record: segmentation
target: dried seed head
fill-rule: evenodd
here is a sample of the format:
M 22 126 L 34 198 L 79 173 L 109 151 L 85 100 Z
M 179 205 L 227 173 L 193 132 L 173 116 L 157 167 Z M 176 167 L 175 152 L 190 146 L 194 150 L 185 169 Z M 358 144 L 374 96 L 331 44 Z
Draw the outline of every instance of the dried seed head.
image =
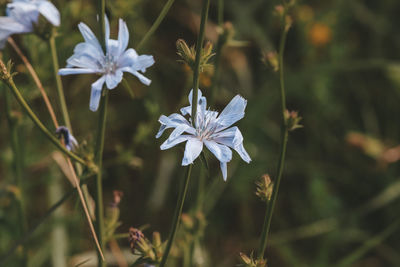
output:
M 264 174 L 260 179 L 260 180 L 256 182 L 257 189 L 256 190 L 256 195 L 263 201 L 268 202 L 271 198 L 273 190 L 273 184 L 268 174 Z
M 262 259 L 254 259 L 253 254 L 252 252 L 249 257 L 246 254 L 240 252 L 240 258 L 242 262 L 242 264 L 238 266 L 247 267 L 267 267 L 267 263 L 266 260 Z

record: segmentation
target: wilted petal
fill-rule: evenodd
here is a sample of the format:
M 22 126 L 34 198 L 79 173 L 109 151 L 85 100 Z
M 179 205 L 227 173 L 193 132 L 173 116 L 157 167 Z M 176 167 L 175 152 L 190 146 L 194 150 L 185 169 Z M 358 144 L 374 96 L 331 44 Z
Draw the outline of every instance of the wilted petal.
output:
M 116 70 L 116 72 L 111 74 L 107 74 L 106 77 L 106 84 L 108 89 L 114 89 L 121 81 L 123 77 L 123 72 L 119 70 Z
M 220 125 L 220 129 L 216 130 L 221 130 L 230 126 L 234 123 L 243 118 L 245 113 L 245 109 L 247 102 L 244 98 L 239 95 L 236 95 L 225 108 L 221 113 L 218 118 L 218 122 Z
M 99 105 L 102 92 L 103 85 L 105 81 L 105 76 L 102 76 L 102 77 L 92 84 L 90 100 L 90 110 L 93 111 L 97 111 Z
M 170 148 L 182 142 L 187 141 L 187 140 L 192 138 L 191 136 L 187 135 L 181 135 L 175 139 L 172 140 L 168 139 L 163 143 L 160 147 L 161 150 L 165 150 Z
M 51 2 L 45 1 L 40 1 L 38 8 L 39 12 L 52 24 L 55 26 L 59 26 L 60 24 L 60 14 L 58 10 Z
M 229 162 L 232 158 L 232 151 L 225 145 L 219 144 L 213 141 L 204 140 L 204 143 L 209 150 L 214 154 L 219 161 L 224 162 Z
M 191 138 L 193 139 L 189 139 L 186 144 L 184 155 L 182 162 L 182 166 L 185 166 L 192 163 L 200 154 L 202 150 L 203 146 L 203 142 L 195 138 Z

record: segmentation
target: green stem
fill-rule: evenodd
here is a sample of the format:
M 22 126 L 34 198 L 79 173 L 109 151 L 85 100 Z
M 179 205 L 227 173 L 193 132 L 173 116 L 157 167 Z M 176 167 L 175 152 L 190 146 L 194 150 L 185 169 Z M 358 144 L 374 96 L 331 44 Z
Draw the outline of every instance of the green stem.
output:
M 199 36 L 197 40 L 196 49 L 196 55 L 194 69 L 193 79 L 193 83 L 192 110 L 191 115 L 192 119 L 192 123 L 194 127 L 196 126 L 197 110 L 197 105 L 199 81 L 200 63 L 201 56 L 202 52 L 202 46 L 204 38 L 205 28 L 206 21 L 207 21 L 209 5 L 210 4 L 210 0 L 204 0 L 203 2 L 201 14 L 201 20 L 199 32 Z
M 100 36 L 99 40 L 105 54 L 106 53 L 106 49 L 105 30 L 105 9 L 106 3 L 105 5 L 105 0 L 98 0 L 98 14 L 100 14 L 100 18 L 99 20 L 100 24 L 99 35 Z
M 71 132 L 72 134 L 72 129 L 70 120 L 66 103 L 62 82 L 60 76 L 58 75 L 59 65 L 56 46 L 55 39 L 55 30 L 53 27 L 53 31 L 51 36 L 49 39 L 49 44 L 51 52 L 53 65 L 53 71 L 56 82 L 56 86 L 60 105 L 63 118 L 65 125 Z
M 263 259 L 264 255 L 267 245 L 268 235 L 275 204 L 276 202 L 280 184 L 282 177 L 284 166 L 286 150 L 288 138 L 288 130 L 286 121 L 285 117 L 286 105 L 284 78 L 283 57 L 286 39 L 287 34 L 288 30 L 286 27 L 285 20 L 286 14 L 283 14 L 282 19 L 282 23 L 283 27 L 281 36 L 280 40 L 279 51 L 279 72 L 280 82 L 281 104 L 282 113 L 281 116 L 282 121 L 281 126 L 281 142 L 280 155 L 278 163 L 277 174 L 277 178 L 274 184 L 271 199 L 267 206 L 262 232 L 260 240 L 260 245 L 258 251 L 258 259 Z
M 96 146 L 95 151 L 95 161 L 98 167 L 98 171 L 96 175 L 96 228 L 100 246 L 104 252 L 104 216 L 103 199 L 102 176 L 102 159 L 103 155 L 105 134 L 107 113 L 108 97 L 108 90 L 104 88 L 104 95 L 102 100 L 100 104 L 100 110 L 97 134 Z M 103 261 L 101 256 L 100 251 L 97 251 L 98 257 L 99 266 L 105 266 L 105 262 Z
M 175 0 L 168 0 L 164 6 L 156 20 L 153 24 L 149 30 L 142 39 L 137 46 L 137 50 L 140 50 L 142 47 L 154 33 L 157 29 L 167 14 L 168 12 Z
M 65 147 L 43 124 L 34 113 L 27 103 L 26 102 L 20 92 L 15 85 L 14 81 L 13 81 L 12 77 L 3 80 L 11 90 L 16 99 L 31 119 L 34 123 L 45 135 L 59 150 L 68 156 L 72 159 L 84 165 L 90 165 L 85 160 L 68 150 Z
M 100 105 L 99 117 L 97 133 L 96 145 L 95 150 L 95 161 L 98 166 L 98 171 L 96 175 L 96 194 L 95 198 L 96 206 L 95 212 L 96 216 L 96 228 L 99 244 L 102 251 L 104 251 L 104 214 L 103 199 L 102 176 L 102 162 L 104 146 L 104 140 L 105 134 L 107 113 L 108 97 L 108 90 L 104 88 L 103 95 Z M 98 12 L 100 15 L 100 42 L 103 49 L 104 54 L 108 53 L 107 52 L 105 36 L 105 0 L 98 0 Z M 102 267 L 106 266 L 106 264 L 102 257 L 100 251 L 97 251 L 98 262 L 98 266 Z
M 160 267 L 164 267 L 166 263 L 168 256 L 174 240 L 175 236 L 179 223 L 183 207 L 184 202 L 186 195 L 190 179 L 192 167 L 193 166 L 192 164 L 187 167 L 186 172 L 185 179 L 181 188 L 178 199 L 174 214 L 173 221 L 171 229 L 166 247 L 164 251 L 162 259 L 160 265 Z
M 15 179 L 14 183 L 17 187 L 19 189 L 19 193 L 17 199 L 18 212 L 19 234 L 21 238 L 26 232 L 27 228 L 27 222 L 25 214 L 25 209 L 24 192 L 22 180 L 22 176 L 23 162 L 19 143 L 17 122 L 15 118 L 13 118 L 11 110 L 11 104 L 10 93 L 4 85 L 5 108 L 6 110 L 6 115 L 10 130 L 11 136 L 11 145 L 13 152 L 13 162 L 15 175 Z M 27 256 L 26 249 L 23 247 L 22 264 L 23 266 L 27 266 Z
M 221 26 L 223 25 L 224 20 L 223 16 L 224 12 L 224 0 L 218 0 L 218 18 L 217 16 L 218 25 Z

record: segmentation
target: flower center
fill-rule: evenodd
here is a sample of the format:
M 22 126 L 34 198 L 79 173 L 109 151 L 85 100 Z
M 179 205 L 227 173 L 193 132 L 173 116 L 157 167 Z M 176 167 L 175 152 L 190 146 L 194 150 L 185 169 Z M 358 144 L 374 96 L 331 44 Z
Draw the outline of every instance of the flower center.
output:
M 105 59 L 103 67 L 103 72 L 106 74 L 114 74 L 117 68 L 117 63 L 116 63 L 113 55 L 107 54 L 105 58 Z
M 197 113 L 198 119 L 196 127 L 196 134 L 197 136 L 200 140 L 201 141 L 205 139 L 210 139 L 210 137 L 214 132 L 217 126 L 216 121 L 215 123 L 216 117 L 213 111 L 208 110 L 203 114 Z

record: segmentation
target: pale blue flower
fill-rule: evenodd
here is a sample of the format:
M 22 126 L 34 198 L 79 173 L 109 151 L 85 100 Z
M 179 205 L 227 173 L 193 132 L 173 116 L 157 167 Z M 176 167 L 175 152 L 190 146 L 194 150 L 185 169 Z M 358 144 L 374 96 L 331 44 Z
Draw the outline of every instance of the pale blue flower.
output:
M 167 117 L 163 115 L 159 118 L 161 126 L 155 138 L 159 138 L 166 129 L 170 128 L 174 128 L 170 136 L 160 147 L 163 150 L 168 149 L 180 143 L 187 141 L 182 162 L 183 166 L 193 163 L 196 158 L 200 155 L 204 145 L 213 153 L 220 162 L 220 166 L 224 180 L 227 180 L 227 164 L 232 158 L 232 152 L 230 148 L 235 150 L 245 162 L 249 163 L 251 160 L 243 145 L 243 137 L 240 131 L 236 126 L 228 128 L 233 124 L 244 117 L 247 101 L 239 95 L 236 95 L 219 115 L 218 112 L 205 109 L 207 104 L 206 100 L 199 89 L 198 98 L 198 104 L 195 128 L 191 124 L 192 118 L 188 120 L 183 116 L 187 115 L 191 116 L 192 94 L 193 89 L 189 95 L 190 106 L 181 109 L 182 114 L 174 113 Z
M 71 133 L 70 135 L 70 132 L 67 127 L 63 126 L 61 126 L 56 129 L 56 133 L 59 137 L 63 137 L 64 144 L 69 151 L 71 151 L 78 147 L 78 143 L 77 141 Z
M 60 26 L 60 14 L 56 7 L 50 2 L 46 0 L 13 0 L 11 3 L 7 4 L 6 12 L 7 16 L 0 17 L 0 48 L 3 48 L 6 41 L 9 36 L 13 34 L 20 33 L 26 33 L 33 32 L 34 28 L 34 24 L 38 24 L 39 14 L 46 18 L 49 22 L 55 26 Z
M 152 82 L 138 71 L 144 72 L 149 67 L 154 64 L 153 56 L 147 55 L 138 55 L 135 50 L 131 48 L 127 49 L 129 38 L 129 33 L 126 23 L 120 18 L 119 25 L 118 40 L 110 39 L 110 29 L 108 21 L 106 17 L 106 30 L 105 34 L 106 50 L 106 55 L 103 50 L 98 40 L 94 34 L 86 24 L 80 23 L 78 27 L 85 41 L 75 46 L 74 53 L 67 61 L 67 67 L 59 70 L 59 75 L 80 74 L 85 74 L 94 73 L 102 76 L 98 80 L 93 83 L 91 87 L 90 110 L 96 111 L 98 108 L 104 82 L 109 90 L 114 89 L 121 81 L 123 77 L 123 72 L 128 72 L 138 77 L 141 82 L 147 86 Z

